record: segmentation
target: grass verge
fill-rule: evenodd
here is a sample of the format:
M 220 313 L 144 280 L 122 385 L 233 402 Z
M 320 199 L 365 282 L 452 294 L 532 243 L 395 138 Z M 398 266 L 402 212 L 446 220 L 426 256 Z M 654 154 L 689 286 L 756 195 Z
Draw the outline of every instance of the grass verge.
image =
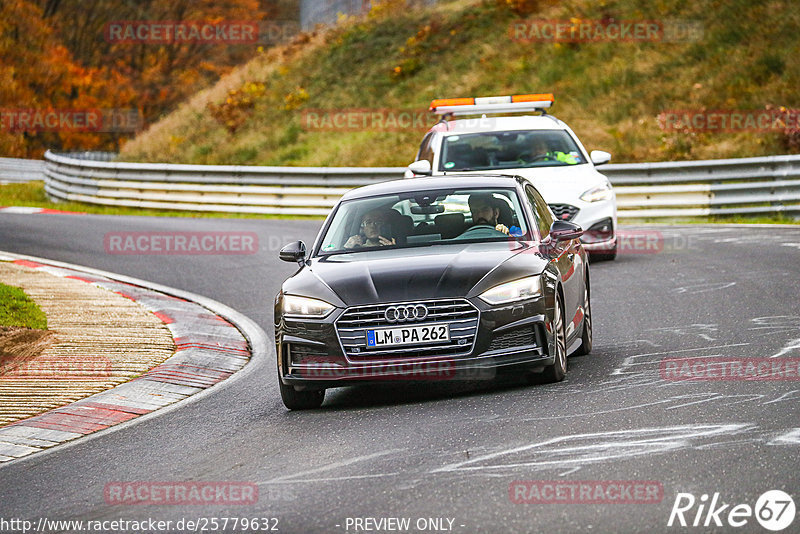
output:
M 43 181 L 22 183 L 13 183 L 0 186 L 0 207 L 7 206 L 36 207 L 63 211 L 80 212 L 89 214 L 135 216 L 187 217 L 196 218 L 231 218 L 254 219 L 312 219 L 321 220 L 325 217 L 272 214 L 260 214 L 225 212 L 203 212 L 179 210 L 163 210 L 118 206 L 106 206 L 75 202 L 53 202 L 46 195 Z
M 0 283 L 0 316 L 0 326 L 7 327 L 19 327 L 42 330 L 47 329 L 47 320 L 45 315 L 37 305 L 19 288 Z

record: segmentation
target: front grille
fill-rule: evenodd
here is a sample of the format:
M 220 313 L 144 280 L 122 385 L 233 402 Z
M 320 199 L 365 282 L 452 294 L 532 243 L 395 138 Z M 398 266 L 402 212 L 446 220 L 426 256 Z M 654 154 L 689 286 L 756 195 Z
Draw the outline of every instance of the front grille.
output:
M 473 347 L 478 326 L 479 312 L 474 306 L 464 299 L 449 299 L 385 304 L 353 307 L 345 311 L 336 322 L 337 334 L 347 357 L 356 360 L 384 359 L 398 357 L 451 357 L 469 354 Z M 448 323 L 450 327 L 450 341 L 393 347 L 385 349 L 368 349 L 366 343 L 366 329 L 400 326 L 396 323 L 391 325 L 383 316 L 388 307 L 399 304 L 423 304 L 430 310 L 424 321 L 404 323 L 409 326 L 418 326 L 436 323 Z
M 536 344 L 536 337 L 534 327 L 532 325 L 514 329 L 494 336 L 487 351 L 510 349 L 516 347 L 528 346 Z
M 551 210 L 555 216 L 556 219 L 561 220 L 570 221 L 576 216 L 579 211 L 579 208 L 568 204 L 548 204 Z

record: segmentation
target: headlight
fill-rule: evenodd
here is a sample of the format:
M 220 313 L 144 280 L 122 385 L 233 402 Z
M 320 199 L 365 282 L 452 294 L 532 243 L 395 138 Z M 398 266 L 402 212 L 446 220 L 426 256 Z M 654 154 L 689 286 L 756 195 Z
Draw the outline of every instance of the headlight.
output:
M 335 306 L 322 300 L 312 298 L 290 295 L 284 295 L 283 302 L 283 313 L 287 315 L 297 315 L 316 318 L 322 318 L 326 316 L 333 310 Z
M 541 295 L 541 281 L 540 276 L 531 276 L 496 286 L 482 293 L 479 298 L 492 305 L 497 305 L 520 300 L 536 297 Z
M 611 199 L 613 194 L 611 189 L 608 184 L 603 184 L 603 185 L 592 188 L 586 191 L 580 195 L 580 199 L 586 202 L 594 202 Z

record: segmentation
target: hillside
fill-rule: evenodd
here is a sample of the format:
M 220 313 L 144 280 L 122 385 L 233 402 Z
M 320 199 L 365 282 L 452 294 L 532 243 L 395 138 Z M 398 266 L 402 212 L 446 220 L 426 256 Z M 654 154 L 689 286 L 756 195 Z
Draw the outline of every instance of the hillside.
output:
M 685 2 L 678 0 L 639 3 L 628 0 L 593 2 L 587 0 L 553 3 L 516 0 L 450 1 L 426 10 L 403 9 L 401 0 L 385 0 L 365 18 L 345 18 L 334 28 L 301 35 L 290 46 L 264 51 L 211 88 L 195 95 L 177 110 L 124 146 L 121 160 L 216 164 L 401 166 L 411 162 L 424 128 L 315 128 L 308 115 L 323 110 L 380 110 L 385 115 L 425 109 L 433 98 L 552 91 L 557 97 L 552 112 L 570 124 L 588 148 L 611 151 L 615 162 L 649 161 L 756 156 L 800 152 L 800 134 L 778 129 L 764 132 L 704 133 L 663 130 L 656 117 L 666 110 L 757 110 L 800 107 L 800 34 L 800 4 L 792 0 L 755 3 L 746 0 Z M 616 39 L 587 42 L 524 42 L 511 38 L 510 26 L 526 9 L 528 18 L 553 20 L 684 21 L 702 29 L 702 37 L 675 42 L 622 42 Z

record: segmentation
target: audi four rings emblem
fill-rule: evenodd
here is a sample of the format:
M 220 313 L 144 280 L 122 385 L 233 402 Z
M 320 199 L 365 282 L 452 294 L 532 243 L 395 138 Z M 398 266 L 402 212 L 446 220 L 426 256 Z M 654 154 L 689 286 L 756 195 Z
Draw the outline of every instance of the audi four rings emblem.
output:
M 428 314 L 428 308 L 420 303 L 415 305 L 409 305 L 391 306 L 386 309 L 385 314 L 386 319 L 389 323 L 412 321 L 420 321 L 425 319 Z

